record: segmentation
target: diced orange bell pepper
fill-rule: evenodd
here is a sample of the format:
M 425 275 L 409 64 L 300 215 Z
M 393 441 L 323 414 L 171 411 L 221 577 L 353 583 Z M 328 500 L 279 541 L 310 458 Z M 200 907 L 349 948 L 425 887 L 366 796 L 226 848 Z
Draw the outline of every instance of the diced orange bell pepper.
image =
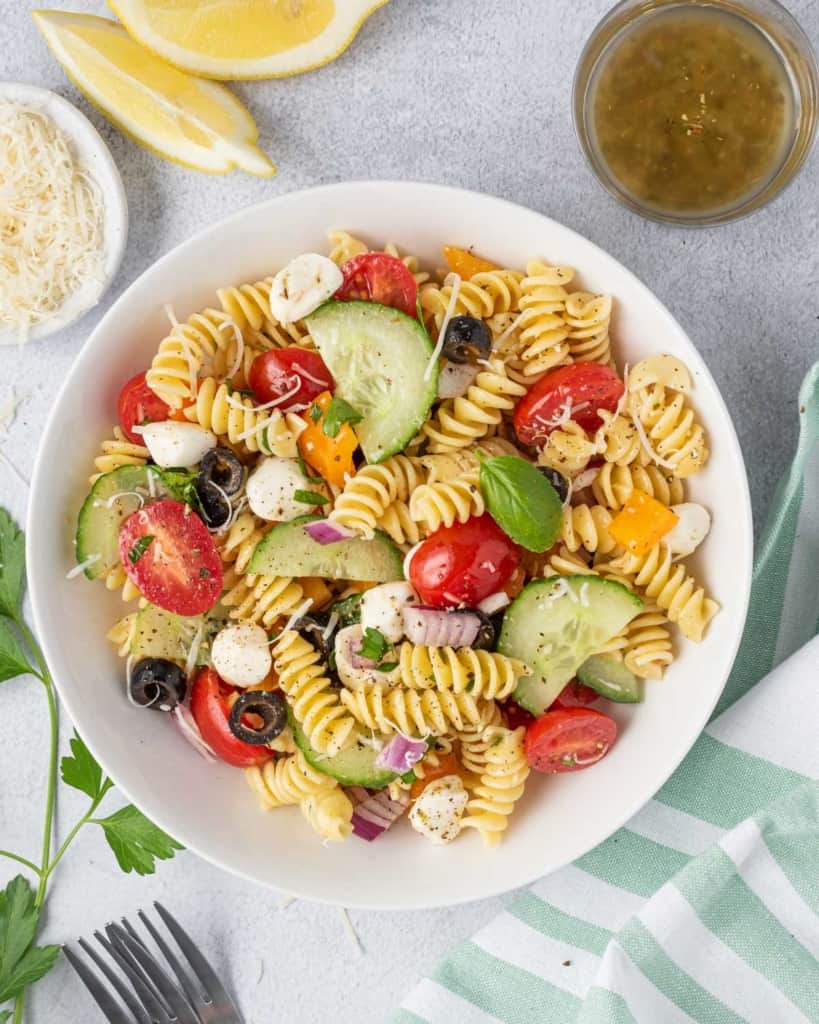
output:
M 679 521 L 679 517 L 669 508 L 654 498 L 635 488 L 629 496 L 620 513 L 610 522 L 609 529 L 610 536 L 631 554 L 638 556 L 646 555 Z
M 323 579 L 316 577 L 308 577 L 299 579 L 299 583 L 303 591 L 304 597 L 312 600 L 311 610 L 320 610 L 332 601 L 333 595 L 329 588 Z
M 334 439 L 326 435 L 323 430 L 324 416 L 320 417 L 317 422 L 313 422 L 310 410 L 304 416 L 308 426 L 301 434 L 298 441 L 300 451 L 305 461 L 328 482 L 337 486 L 343 486 L 346 474 L 353 475 L 355 471 L 353 455 L 358 445 L 356 435 L 348 423 L 343 423 Z M 328 391 L 319 395 L 315 400 L 315 404 L 325 413 L 332 399 L 332 394 Z
M 498 269 L 496 265 L 466 250 L 446 245 L 443 250 L 445 259 L 450 271 L 457 273 L 462 279 L 469 279 L 477 273 L 492 271 Z
M 425 775 L 423 779 L 415 779 L 410 789 L 410 796 L 412 800 L 417 799 L 430 782 L 448 775 L 460 775 L 458 761 L 453 752 L 440 756 L 439 763 L 436 767 L 424 767 Z

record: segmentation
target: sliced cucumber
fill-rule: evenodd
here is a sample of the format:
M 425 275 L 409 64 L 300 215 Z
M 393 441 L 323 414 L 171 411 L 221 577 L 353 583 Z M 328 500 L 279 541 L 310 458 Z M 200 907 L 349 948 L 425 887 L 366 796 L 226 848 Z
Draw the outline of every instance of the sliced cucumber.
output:
M 592 655 L 577 669 L 577 678 L 584 684 L 608 700 L 620 703 L 640 703 L 643 699 L 642 687 L 637 677 L 624 665 L 613 658 L 603 655 Z
M 336 394 L 349 402 L 363 417 L 354 429 L 368 462 L 377 463 L 402 450 L 420 429 L 437 394 L 438 364 L 428 369 L 433 347 L 423 324 L 395 309 L 375 303 L 329 301 L 306 319 L 307 327 L 336 383 Z
M 119 532 L 123 521 L 142 506 L 144 497 L 149 493 L 149 474 L 156 474 L 155 469 L 144 466 L 123 466 L 100 477 L 94 484 L 79 512 L 76 536 L 76 556 L 78 564 L 94 559 L 84 571 L 87 578 L 94 579 L 104 575 L 114 566 L 120 563 L 119 544 Z
M 303 516 L 275 527 L 257 544 L 246 572 L 295 577 L 304 576 L 363 581 L 390 582 L 403 579 L 403 560 L 400 552 L 387 535 L 379 532 L 370 540 L 354 538 L 323 545 L 312 539 L 303 528 L 305 524 L 320 518 L 316 516 Z
M 579 667 L 640 612 L 643 606 L 641 599 L 619 583 L 588 575 L 575 575 L 535 581 L 529 584 L 505 612 L 498 648 L 503 653 L 521 659 L 534 671 L 521 679 L 514 694 L 515 701 L 533 714 L 540 715 L 551 705 L 565 685 L 575 676 Z
M 376 766 L 377 751 L 358 740 L 353 744 L 331 757 L 318 753 L 311 745 L 300 724 L 291 713 L 289 720 L 294 739 L 305 758 L 316 770 L 336 779 L 343 785 L 350 786 L 358 785 L 371 789 L 382 789 L 397 777 L 395 773 Z
M 189 617 L 181 617 L 149 604 L 138 612 L 134 634 L 129 651 L 136 661 L 146 658 L 161 658 L 184 663 L 187 659 L 193 639 L 206 620 L 203 616 Z

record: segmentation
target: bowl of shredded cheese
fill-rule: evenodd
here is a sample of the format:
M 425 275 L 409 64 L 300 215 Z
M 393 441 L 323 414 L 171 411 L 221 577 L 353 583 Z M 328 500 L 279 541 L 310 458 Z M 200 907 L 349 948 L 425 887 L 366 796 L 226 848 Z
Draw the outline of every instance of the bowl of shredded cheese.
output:
M 126 243 L 128 222 L 127 203 L 121 177 L 108 148 L 90 121 L 68 101 L 47 90 L 23 84 L 0 83 L 0 345 L 16 344 L 47 337 L 77 320 L 98 303 L 119 268 Z

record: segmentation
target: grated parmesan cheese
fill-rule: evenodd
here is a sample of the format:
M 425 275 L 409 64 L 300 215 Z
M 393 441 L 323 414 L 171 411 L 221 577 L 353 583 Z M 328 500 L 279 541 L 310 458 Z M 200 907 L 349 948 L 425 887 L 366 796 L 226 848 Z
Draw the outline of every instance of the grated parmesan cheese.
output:
M 47 116 L 37 109 L 9 101 L 0 101 L 0 328 L 13 330 L 21 343 L 28 340 L 32 326 L 57 319 L 65 301 L 91 281 L 102 278 L 103 228 L 103 200 L 101 190 L 90 174 L 77 164 L 68 139 Z

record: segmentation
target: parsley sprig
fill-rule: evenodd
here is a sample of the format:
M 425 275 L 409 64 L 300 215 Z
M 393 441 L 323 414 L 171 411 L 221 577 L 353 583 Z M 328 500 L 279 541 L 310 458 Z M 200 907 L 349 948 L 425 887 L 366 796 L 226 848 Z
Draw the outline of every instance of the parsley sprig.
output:
M 390 655 L 394 655 L 394 645 L 377 629 L 369 627 L 364 630 L 362 642 L 359 653 L 362 658 L 366 658 L 375 662 L 375 670 L 388 673 L 397 667 L 398 662 L 384 660 Z
M 58 712 L 53 683 L 44 657 L 22 614 L 25 573 L 23 534 L 6 511 L 0 508 L 0 683 L 22 676 L 34 677 L 44 688 L 49 716 L 49 763 L 40 862 L 0 848 L 0 856 L 21 865 L 34 877 L 35 886 L 19 873 L 0 892 L 0 1005 L 14 1000 L 13 1011 L 0 1009 L 0 1024 L 21 1024 L 26 989 L 50 971 L 61 948 L 57 945 L 36 946 L 36 938 L 51 875 L 81 829 L 88 824 L 99 825 L 122 870 L 142 875 L 154 873 L 157 860 L 170 859 L 181 846 L 130 804 L 105 817 L 96 817 L 98 808 L 113 785 L 76 732 L 70 742 L 71 753 L 59 761 L 59 772 L 64 784 L 85 794 L 90 802 L 85 813 L 68 832 L 56 852 L 52 852 L 53 827 L 57 795 L 58 743 Z

